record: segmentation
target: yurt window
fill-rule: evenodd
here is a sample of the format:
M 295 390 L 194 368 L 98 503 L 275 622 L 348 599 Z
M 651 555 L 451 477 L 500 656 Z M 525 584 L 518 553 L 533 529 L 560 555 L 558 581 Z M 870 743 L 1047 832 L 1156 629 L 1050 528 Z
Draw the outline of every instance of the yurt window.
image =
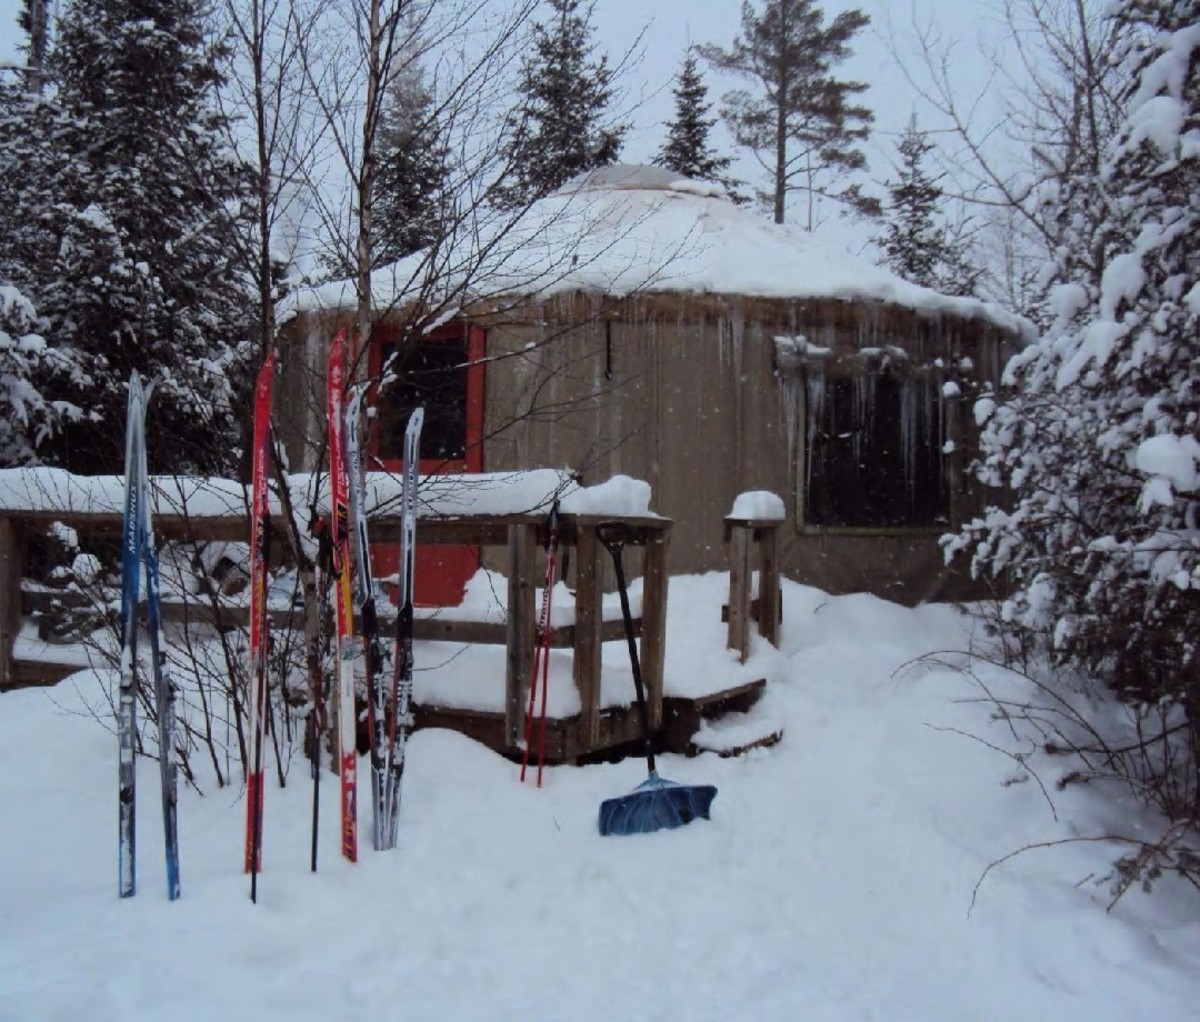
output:
M 949 519 L 949 498 L 944 462 L 945 421 L 938 381 L 931 371 L 907 367 L 861 366 L 856 372 L 835 374 L 813 365 L 804 371 L 804 442 L 802 450 L 803 523 L 823 527 L 864 528 L 928 527 L 946 524 Z
M 385 461 L 402 458 L 404 434 L 409 415 L 417 405 L 425 406 L 424 421 L 421 437 L 421 460 L 459 460 L 465 457 L 467 445 L 467 341 L 465 337 L 421 341 L 408 348 L 402 363 L 395 363 L 395 342 L 380 344 L 381 363 L 387 367 L 388 375 L 397 377 L 384 387 L 378 407 L 379 457 Z

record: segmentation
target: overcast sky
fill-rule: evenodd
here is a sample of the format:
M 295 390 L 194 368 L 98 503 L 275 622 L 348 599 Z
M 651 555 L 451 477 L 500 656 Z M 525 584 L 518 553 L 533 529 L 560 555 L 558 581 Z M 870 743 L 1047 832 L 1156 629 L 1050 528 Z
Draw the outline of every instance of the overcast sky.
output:
M 871 176 L 877 184 L 874 193 L 882 194 L 882 182 L 891 176 L 890 160 L 895 138 L 915 111 L 924 126 L 932 126 L 933 115 L 908 84 L 892 53 L 893 49 L 913 54 L 913 24 L 933 24 L 943 40 L 954 44 L 952 70 L 964 98 L 986 86 L 986 63 L 980 56 L 986 40 L 1001 37 L 997 0 L 861 0 L 856 4 L 830 0 L 823 5 L 828 16 L 855 5 L 871 15 L 872 23 L 857 39 L 854 57 L 840 68 L 845 76 L 867 82 L 871 87 L 864 102 L 876 113 L 875 134 L 868 149 Z M 598 44 L 615 62 L 632 47 L 644 28 L 638 60 L 624 76 L 628 116 L 633 125 L 622 158 L 627 162 L 649 162 L 665 137 L 663 122 L 672 116 L 674 102 L 669 87 L 688 41 L 729 45 L 740 27 L 741 0 L 595 0 L 594 20 Z M 19 0 L 0 0 L 0 62 L 15 60 L 19 32 L 15 20 Z M 705 71 L 711 99 L 718 104 L 721 93 L 733 84 Z M 755 174 L 755 164 L 743 159 L 736 168 L 743 177 Z M 728 146 L 728 139 L 719 125 L 713 140 L 721 147 Z M 905 59 L 916 68 L 919 59 L 914 55 Z

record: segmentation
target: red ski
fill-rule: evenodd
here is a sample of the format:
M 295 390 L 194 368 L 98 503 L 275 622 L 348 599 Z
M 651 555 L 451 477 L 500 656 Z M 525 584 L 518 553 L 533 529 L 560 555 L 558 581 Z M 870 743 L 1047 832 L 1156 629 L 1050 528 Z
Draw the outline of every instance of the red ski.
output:
M 341 790 L 342 855 L 352 862 L 357 861 L 357 718 L 355 697 L 352 592 L 349 515 L 349 477 L 345 458 L 344 407 L 346 331 L 341 329 L 334 339 L 327 367 L 327 402 L 332 504 L 331 528 L 335 581 L 335 622 L 336 704 L 338 708 L 338 747 Z
M 249 736 L 250 769 L 247 776 L 247 818 L 245 848 L 245 870 L 251 874 L 251 899 L 256 900 L 257 874 L 261 869 L 261 856 L 264 792 L 263 748 L 268 694 L 266 663 L 267 621 L 266 614 L 266 572 L 270 514 L 268 488 L 268 474 L 271 401 L 274 367 L 274 352 L 267 354 L 259 373 L 254 396 L 253 460 L 250 557 L 251 563 Z

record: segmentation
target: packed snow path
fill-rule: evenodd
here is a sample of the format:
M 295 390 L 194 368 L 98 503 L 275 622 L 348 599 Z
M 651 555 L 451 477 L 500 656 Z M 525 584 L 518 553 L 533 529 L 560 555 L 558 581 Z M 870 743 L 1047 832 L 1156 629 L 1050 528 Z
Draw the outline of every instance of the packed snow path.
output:
M 287 790 L 267 790 L 260 904 L 251 906 L 243 873 L 241 792 L 181 793 L 182 901 L 166 902 L 155 763 L 140 763 L 138 894 L 131 902 L 116 898 L 116 740 L 93 720 L 75 715 L 81 694 L 94 701 L 98 682 L 83 674 L 53 690 L 0 695 L 0 795 L 7 839 L 0 843 L 0 1019 L 179 1020 L 479 1019 L 848 1020 L 1163 1020 L 1191 1018 L 1200 999 L 1200 900 L 1182 885 L 1127 896 L 1107 915 L 1108 890 L 1081 879 L 1105 873 L 1114 849 L 1086 843 L 1022 855 L 990 874 L 969 917 L 972 890 L 987 864 L 1027 842 L 1103 830 L 1102 805 L 1059 794 L 1057 823 L 1034 783 L 1010 784 L 1014 763 L 947 727 L 1005 740 L 970 686 L 954 671 L 895 668 L 929 650 L 964 647 L 970 622 L 947 607 L 905 609 L 868 597 L 836 597 L 788 584 L 781 656 L 755 652 L 772 675 L 768 711 L 788 729 L 781 745 L 732 760 L 663 758 L 664 776 L 720 786 L 711 822 L 633 838 L 599 838 L 595 814 L 602 799 L 628 791 L 645 776 L 642 763 L 549 769 L 544 790 L 518 784 L 516 767 L 455 733 L 420 731 L 410 744 L 398 849 L 345 864 L 338 855 L 335 783 L 326 783 L 320 873 L 308 873 L 309 781 L 304 762 L 294 763 Z M 716 574 L 672 584 L 668 650 L 720 642 L 719 609 L 727 579 Z

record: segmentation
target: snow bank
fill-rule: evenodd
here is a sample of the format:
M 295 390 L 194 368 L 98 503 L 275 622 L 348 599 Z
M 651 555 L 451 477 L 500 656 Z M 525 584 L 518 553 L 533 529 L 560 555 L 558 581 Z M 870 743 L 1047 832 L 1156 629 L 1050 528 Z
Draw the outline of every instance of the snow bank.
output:
M 973 891 L 987 865 L 1024 845 L 1111 832 L 1113 808 L 1091 786 L 1054 790 L 1055 767 L 1028 738 L 1019 742 L 953 664 L 906 664 L 929 650 L 962 648 L 973 622 L 949 607 L 904 608 L 862 595 L 839 597 L 785 582 L 783 648 L 770 666 L 770 711 L 787 729 L 780 745 L 735 759 L 659 757 L 664 777 L 719 787 L 711 820 L 651 835 L 602 839 L 595 830 L 598 805 L 645 779 L 644 761 L 548 768 L 542 789 L 517 782 L 518 767 L 456 733 L 420 730 L 408 745 L 397 849 L 370 850 L 368 798 L 360 798 L 360 863 L 339 857 L 337 798 L 322 797 L 319 873 L 309 873 L 311 786 L 306 762 L 296 753 L 284 789 L 269 775 L 258 905 L 251 905 L 241 857 L 245 817 L 239 786 L 216 791 L 205 756 L 190 760 L 210 794 L 179 791 L 183 898 L 166 902 L 156 762 L 138 759 L 138 895 L 124 902 L 116 897 L 116 738 L 89 714 L 109 715 L 110 672 L 79 674 L 53 690 L 0 693 L 0 799 L 10 840 L 0 842 L 0 1019 L 87 1019 L 92 1022 L 266 1018 L 302 1022 L 403 1017 L 407 1022 L 491 1022 L 540 1014 L 586 1022 L 620 1019 L 792 1022 L 1086 1019 L 1090 1022 L 1191 1018 L 1200 999 L 1199 898 L 1182 880 L 1163 876 L 1150 897 L 1133 888 L 1110 913 L 1105 875 L 1117 850 L 1099 841 L 1076 841 L 1019 855 L 990 872 L 969 915 Z M 716 631 L 727 575 L 672 578 L 667 657 Z M 418 645 L 418 668 L 474 684 L 476 666 Z M 981 679 L 1001 698 L 1029 698 L 1021 680 L 978 662 Z M 970 736 L 1021 756 L 1044 772 L 1058 817 L 1018 763 Z

